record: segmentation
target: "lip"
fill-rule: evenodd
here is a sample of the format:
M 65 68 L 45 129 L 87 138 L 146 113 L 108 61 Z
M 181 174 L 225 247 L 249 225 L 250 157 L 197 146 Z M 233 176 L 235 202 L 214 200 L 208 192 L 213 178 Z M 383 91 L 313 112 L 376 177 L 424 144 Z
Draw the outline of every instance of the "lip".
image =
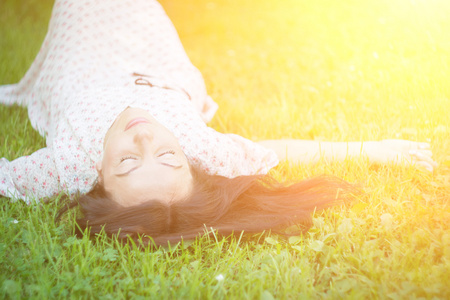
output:
M 150 123 L 148 119 L 141 117 L 139 117 L 132 120 L 126 125 L 125 130 L 126 131 L 135 126 L 142 123 Z

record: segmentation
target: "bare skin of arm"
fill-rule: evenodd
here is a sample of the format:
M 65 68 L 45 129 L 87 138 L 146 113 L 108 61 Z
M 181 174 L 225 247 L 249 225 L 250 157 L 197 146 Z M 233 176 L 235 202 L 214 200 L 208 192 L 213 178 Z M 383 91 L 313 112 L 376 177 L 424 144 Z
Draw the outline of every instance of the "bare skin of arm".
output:
M 301 163 L 316 162 L 320 159 L 325 159 L 326 161 L 337 160 L 343 160 L 347 158 L 351 158 L 366 157 L 372 163 L 399 163 L 412 164 L 432 172 L 437 165 L 432 158 L 432 152 L 428 143 L 415 142 L 404 140 L 390 140 L 359 142 L 329 142 L 289 139 L 282 139 L 280 140 L 268 140 L 260 141 L 259 144 L 274 150 L 277 154 L 280 160 L 288 160 L 294 162 Z

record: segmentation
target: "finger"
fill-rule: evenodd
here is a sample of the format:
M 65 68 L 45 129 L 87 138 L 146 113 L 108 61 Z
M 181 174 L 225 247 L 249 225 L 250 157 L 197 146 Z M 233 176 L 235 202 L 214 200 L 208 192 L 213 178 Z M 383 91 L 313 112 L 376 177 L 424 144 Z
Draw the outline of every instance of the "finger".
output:
M 433 154 L 431 150 L 417 150 L 418 152 L 426 156 L 431 157 L 433 156 Z
M 423 157 L 427 157 L 431 158 L 433 155 L 432 151 L 430 150 L 410 150 L 408 153 L 411 155 L 416 155 L 416 154 L 422 157 L 423 155 Z
M 424 169 L 430 172 L 433 172 L 433 166 L 426 162 L 422 161 L 419 161 L 415 163 L 415 166 L 420 168 L 423 169 Z
M 413 157 L 417 159 L 418 161 L 422 161 L 426 162 L 432 166 L 435 167 L 439 166 L 438 165 L 432 158 L 426 155 L 425 155 L 418 151 L 410 151 L 409 154 Z
M 405 141 L 405 143 L 409 149 L 416 150 L 421 150 L 419 151 L 426 150 L 430 150 L 430 144 L 425 142 L 419 142 Z
M 423 150 L 430 149 L 430 144 L 428 143 L 417 143 L 419 144 L 418 147 L 419 149 Z

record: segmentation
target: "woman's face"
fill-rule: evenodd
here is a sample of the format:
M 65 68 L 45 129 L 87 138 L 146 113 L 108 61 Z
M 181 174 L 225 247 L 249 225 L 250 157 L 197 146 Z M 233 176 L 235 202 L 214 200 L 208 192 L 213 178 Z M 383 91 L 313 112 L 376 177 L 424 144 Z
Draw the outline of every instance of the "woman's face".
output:
M 158 200 L 168 203 L 181 200 L 191 193 L 193 184 L 193 179 L 188 162 L 177 140 L 172 133 L 159 123 L 145 110 L 133 108 L 128 108 L 120 114 L 105 136 L 103 160 L 97 164 L 97 170 L 99 174 L 99 183 L 103 185 L 106 191 L 112 199 L 123 206 L 137 205 L 150 200 Z

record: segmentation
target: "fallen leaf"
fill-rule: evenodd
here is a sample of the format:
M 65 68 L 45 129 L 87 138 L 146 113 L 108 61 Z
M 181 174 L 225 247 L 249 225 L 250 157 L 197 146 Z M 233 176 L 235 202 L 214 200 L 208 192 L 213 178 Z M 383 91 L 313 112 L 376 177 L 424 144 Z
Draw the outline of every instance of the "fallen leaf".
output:
M 273 245 L 277 245 L 278 243 L 279 242 L 275 239 L 271 237 L 266 237 L 265 240 L 266 243 Z
M 346 233 L 347 234 L 351 232 L 353 228 L 353 224 L 351 219 L 349 218 L 344 218 L 342 222 L 338 227 L 338 231 L 342 233 Z
M 294 245 L 299 243 L 302 239 L 300 236 L 292 236 L 290 237 L 289 238 L 289 244 Z
M 323 250 L 324 244 L 323 242 L 318 240 L 314 240 L 314 242 L 313 240 L 309 246 L 311 249 L 317 252 L 322 252 Z
M 392 229 L 393 227 L 393 216 L 391 214 L 387 213 L 386 213 L 380 216 L 381 223 L 381 226 L 388 230 Z
M 361 213 L 368 205 L 368 204 L 363 202 L 359 202 L 352 206 L 351 211 L 352 211 L 357 214 Z

